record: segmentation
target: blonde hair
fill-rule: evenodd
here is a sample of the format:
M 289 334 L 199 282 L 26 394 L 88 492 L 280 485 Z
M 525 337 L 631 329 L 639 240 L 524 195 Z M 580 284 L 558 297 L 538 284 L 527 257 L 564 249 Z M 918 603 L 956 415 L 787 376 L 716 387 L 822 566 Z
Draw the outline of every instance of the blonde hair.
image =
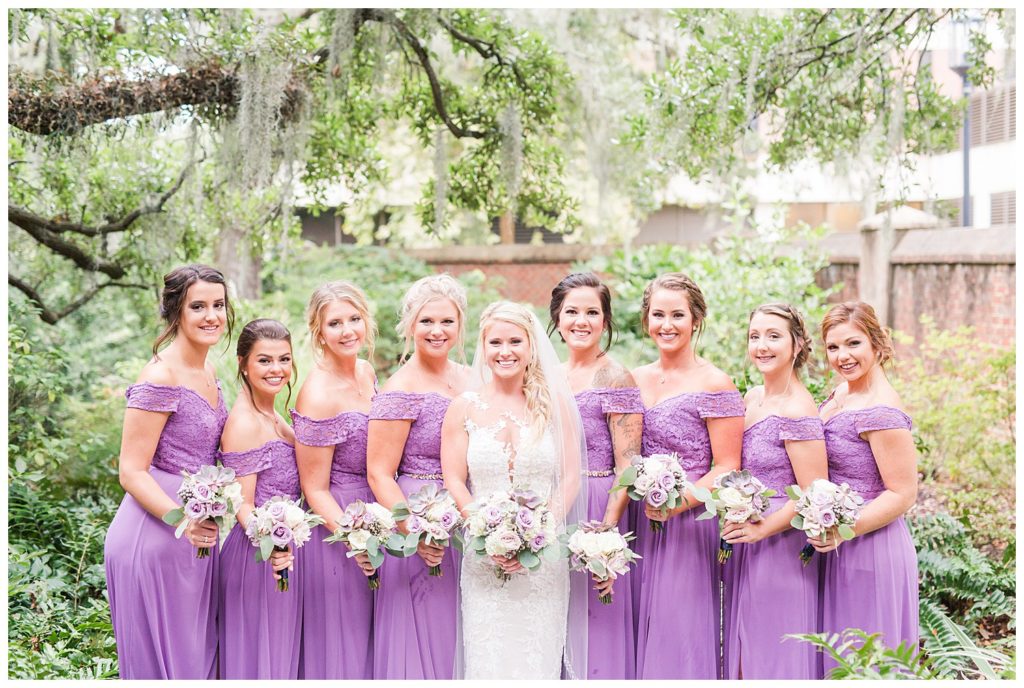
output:
M 327 306 L 335 301 L 344 301 L 350 303 L 364 320 L 366 327 L 367 358 L 372 361 L 377 331 L 377 324 L 371 313 L 366 295 L 358 286 L 343 280 L 336 280 L 324 284 L 316 288 L 311 295 L 307 309 L 307 321 L 314 355 L 317 360 L 323 360 L 324 350 L 322 339 L 323 313 Z
M 862 301 L 847 301 L 833 306 L 828 310 L 821 324 L 821 331 L 822 341 L 826 340 L 828 332 L 835 327 L 848 322 L 865 332 L 873 348 L 877 353 L 880 365 L 884 365 L 894 358 L 894 347 L 888 330 L 881 325 L 872 306 Z
M 458 332 L 456 340 L 456 347 L 461 361 L 465 362 L 464 342 L 465 336 L 465 314 L 467 307 L 467 294 L 462 284 L 448 273 L 425 276 L 413 283 L 403 296 L 399 312 L 399 321 L 396 327 L 397 333 L 405 339 L 401 360 L 405 360 L 409 352 L 412 340 L 412 333 L 415 319 L 424 306 L 433 300 L 447 299 L 454 304 L 458 313 Z
M 804 321 L 800 313 L 793 306 L 783 303 L 770 303 L 761 305 L 752 311 L 748 320 L 748 326 L 755 314 L 760 313 L 779 317 L 787 321 L 789 331 L 794 348 L 794 356 L 793 369 L 800 369 L 807 360 L 811 353 L 813 342 L 807 331 Z
M 538 343 L 535 339 L 535 332 L 543 332 L 543 328 L 538 318 L 531 309 L 521 304 L 508 301 L 500 301 L 491 304 L 481 313 L 478 344 L 478 352 L 483 352 L 487 326 L 495 322 L 504 322 L 522 329 L 525 333 L 530 346 L 531 355 L 525 370 L 523 383 L 526 400 L 527 411 L 530 417 L 530 429 L 534 437 L 540 437 L 546 426 L 553 420 L 553 403 L 547 381 L 542 371 L 538 357 Z

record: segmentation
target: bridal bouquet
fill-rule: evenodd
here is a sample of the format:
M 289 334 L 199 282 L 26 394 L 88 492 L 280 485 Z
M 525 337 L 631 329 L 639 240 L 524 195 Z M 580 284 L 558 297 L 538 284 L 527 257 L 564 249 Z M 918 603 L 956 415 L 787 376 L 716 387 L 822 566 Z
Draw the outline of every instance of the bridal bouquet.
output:
M 331 536 L 325 538 L 324 542 L 345 542 L 350 550 L 346 556 L 350 558 L 363 553 L 368 555 L 371 565 L 376 569 L 382 565 L 385 552 L 401 557 L 406 556 L 403 550 L 404 540 L 398 530 L 397 525 L 389 510 L 376 502 L 366 503 L 360 500 L 355 500 L 348 505 L 336 522 L 338 527 Z M 368 579 L 368 585 L 372 591 L 380 587 L 379 575 L 376 570 Z
M 234 469 L 209 465 L 204 465 L 196 474 L 182 471 L 184 479 L 177 492 L 183 506 L 172 510 L 163 516 L 163 520 L 170 525 L 179 524 L 174 535 L 179 539 L 190 521 L 198 521 L 211 519 L 218 525 L 221 545 L 235 522 L 235 513 L 243 502 L 241 487 L 235 480 Z M 207 558 L 210 554 L 210 549 L 206 547 L 199 547 L 196 554 L 196 558 Z
M 397 522 L 405 522 L 408 533 L 405 537 L 403 549 L 407 555 L 412 554 L 422 539 L 427 545 L 435 544 L 446 548 L 452 542 L 461 551 L 463 542 L 457 528 L 462 522 L 462 518 L 454 500 L 447 491 L 433 483 L 426 483 L 422 489 L 408 497 L 408 503 L 400 502 L 392 508 L 392 515 Z M 428 575 L 441 577 L 442 573 L 440 565 L 430 567 Z
M 569 552 L 569 563 L 572 571 L 588 571 L 602 581 L 616 578 L 627 573 L 630 564 L 641 557 L 629 548 L 628 542 L 636 538 L 632 533 L 620 534 L 616 526 L 605 524 L 599 521 L 588 521 L 574 527 L 563 539 Z M 599 596 L 600 603 L 608 605 L 612 603 L 611 594 Z
M 685 500 L 684 491 L 690 484 L 676 454 L 655 454 L 645 457 L 637 455 L 632 458 L 630 466 L 623 470 L 611 491 L 626 489 L 629 497 L 634 500 L 645 500 L 648 504 L 665 512 L 678 506 Z M 664 522 L 649 520 L 650 527 L 653 532 L 661 532 L 664 528 Z
M 721 523 L 740 523 L 761 521 L 770 504 L 770 497 L 775 495 L 776 491 L 768 488 L 757 478 L 745 469 L 731 471 L 721 474 L 714 479 L 712 491 L 702 487 L 694 487 L 693 495 L 705 505 L 707 511 L 696 518 L 702 520 L 719 516 L 721 529 Z M 733 545 L 720 538 L 718 560 L 721 565 L 731 557 Z
M 287 551 L 287 545 L 292 544 L 297 548 L 302 547 L 311 537 L 312 528 L 323 523 L 323 519 L 311 512 L 306 512 L 300 505 L 300 500 L 292 500 L 285 496 L 275 496 L 252 511 L 246 530 L 246 534 L 256 550 L 256 561 L 265 561 L 269 559 L 273 551 Z M 277 581 L 277 591 L 288 591 L 288 570 L 284 569 L 279 572 L 280 577 Z
M 480 556 L 502 556 L 516 559 L 528 571 L 536 570 L 540 565 L 542 556 L 552 560 L 558 559 L 560 555 L 555 519 L 543 500 L 532 491 L 513 488 L 510 492 L 499 491 L 467 507 L 468 515 L 465 526 L 469 548 Z M 500 567 L 496 567 L 496 576 L 505 583 L 512 578 Z
M 815 479 L 805 492 L 797 484 L 786 488 L 787 495 L 796 502 L 796 514 L 790 522 L 793 527 L 806 533 L 813 538 L 820 537 L 823 545 L 826 541 L 827 532 L 835 527 L 839 537 L 846 541 L 856 537 L 852 527 L 858 518 L 864 499 L 845 482 L 838 486 L 825 479 Z M 808 543 L 801 549 L 800 558 L 805 566 L 814 555 L 814 547 Z

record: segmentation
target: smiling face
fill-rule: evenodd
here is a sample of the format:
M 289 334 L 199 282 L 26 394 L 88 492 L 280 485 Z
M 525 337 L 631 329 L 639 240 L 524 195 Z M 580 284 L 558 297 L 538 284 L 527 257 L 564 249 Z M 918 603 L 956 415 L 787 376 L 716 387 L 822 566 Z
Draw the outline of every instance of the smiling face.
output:
M 262 339 L 255 342 L 246 360 L 239 363 L 252 390 L 254 396 L 274 396 L 288 385 L 292 375 L 292 352 L 290 343 L 285 340 Z
M 452 347 L 456 345 L 459 332 L 459 313 L 455 304 L 448 299 L 442 298 L 430 301 L 423 306 L 417 315 L 412 327 L 412 334 L 417 352 L 423 355 L 431 357 L 447 357 Z
M 831 367 L 835 370 L 848 382 L 854 382 L 869 373 L 878 360 L 878 356 L 867 333 L 850 321 L 838 324 L 828 330 L 825 342 L 827 356 Z
M 570 290 L 566 295 L 558 315 L 558 331 L 570 349 L 584 351 L 600 346 L 600 339 L 605 327 L 605 319 L 598 290 L 591 287 L 580 287 Z
M 342 358 L 347 358 L 356 356 L 366 340 L 366 324 L 362 314 L 350 301 L 338 299 L 329 303 L 323 308 L 320 332 L 324 351 Z
M 648 333 L 662 352 L 667 353 L 682 350 L 690 344 L 696 325 L 685 291 L 661 288 L 654 291 L 651 295 L 648 313 Z
M 792 335 L 787 320 L 779 316 L 761 312 L 756 312 L 751 319 L 748 331 L 748 355 L 754 364 L 763 375 L 768 375 L 780 369 L 792 370 L 795 352 Z
M 483 340 L 487 365 L 497 379 L 511 379 L 524 376 L 532 357 L 532 351 L 528 335 L 521 327 L 501 320 L 495 320 L 487 325 Z
M 223 333 L 227 319 L 227 305 L 225 288 L 223 284 L 201 281 L 197 281 L 187 289 L 178 324 L 177 334 L 197 345 L 209 347 L 215 345 Z

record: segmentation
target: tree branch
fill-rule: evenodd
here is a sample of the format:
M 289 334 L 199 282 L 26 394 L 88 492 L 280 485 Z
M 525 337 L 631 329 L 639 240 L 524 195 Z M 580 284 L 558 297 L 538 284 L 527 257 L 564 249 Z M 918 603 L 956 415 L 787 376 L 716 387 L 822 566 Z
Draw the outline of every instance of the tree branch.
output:
M 437 18 L 439 22 L 451 36 L 473 48 L 483 59 L 494 59 L 499 66 L 512 68 L 517 84 L 524 90 L 529 90 L 529 86 L 523 77 L 515 61 L 504 58 L 496 48 L 494 43 L 485 41 L 465 34 L 439 15 Z
M 59 310 L 54 310 L 46 306 L 37 290 L 19 278 L 9 274 L 8 279 L 9 284 L 20 291 L 34 304 L 40 309 L 39 317 L 45 322 L 52 325 L 80 308 L 94 297 L 103 289 L 109 287 L 149 289 L 150 285 L 110 281 L 97 285 L 75 300 Z
M 92 256 L 75 244 L 62 238 L 54 232 L 32 223 L 19 224 L 14 217 L 8 219 L 22 229 L 38 242 L 58 254 L 72 261 L 81 269 L 93 272 L 100 272 L 107 275 L 113 279 L 119 279 L 125 276 L 127 270 L 117 263 Z

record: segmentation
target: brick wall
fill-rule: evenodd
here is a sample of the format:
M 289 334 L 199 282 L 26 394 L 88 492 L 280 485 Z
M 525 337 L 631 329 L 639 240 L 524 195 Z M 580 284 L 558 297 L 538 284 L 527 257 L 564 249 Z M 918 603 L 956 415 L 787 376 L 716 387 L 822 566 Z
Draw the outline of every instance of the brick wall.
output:
M 430 264 L 438 272 L 448 272 L 455 276 L 477 269 L 481 270 L 494 284 L 503 297 L 511 301 L 524 302 L 546 307 L 549 303 L 552 289 L 561 279 L 571 272 L 571 262 L 494 264 L 480 263 L 446 263 L 440 262 Z

